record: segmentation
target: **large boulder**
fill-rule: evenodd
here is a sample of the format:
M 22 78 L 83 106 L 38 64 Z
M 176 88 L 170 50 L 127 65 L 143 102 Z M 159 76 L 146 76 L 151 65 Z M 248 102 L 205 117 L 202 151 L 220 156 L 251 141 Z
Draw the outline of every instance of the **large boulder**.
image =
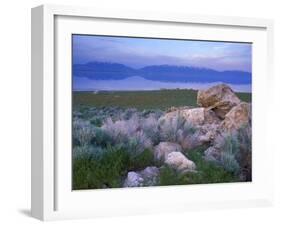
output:
M 235 106 L 239 104 L 241 102 L 240 100 L 233 91 L 230 87 L 224 84 L 219 84 L 221 85 L 217 85 L 205 90 L 199 90 L 198 92 L 197 99 L 197 103 L 199 106 L 211 109 L 216 113 L 216 115 L 222 119 L 224 119 L 225 115 Z
M 187 133 L 182 130 L 179 130 L 177 134 L 177 140 L 178 142 L 185 151 L 192 149 L 201 145 L 203 143 L 198 139 L 200 139 L 199 134 L 198 132 L 192 133 L 187 134 Z
M 222 121 L 221 126 L 222 130 L 228 131 L 229 132 L 234 131 L 244 126 L 251 124 L 251 104 L 245 102 L 241 102 L 230 110 L 225 116 L 225 119 Z
M 150 186 L 154 186 L 158 184 L 159 182 L 159 176 L 160 172 L 158 168 L 153 166 L 149 167 L 147 167 L 143 170 L 142 171 L 134 172 L 135 171 L 128 172 L 127 178 L 125 180 L 123 184 L 123 187 L 133 187 Z
M 214 124 L 205 124 L 200 126 L 196 126 L 195 132 L 193 133 L 187 133 L 181 130 L 178 133 L 178 142 L 182 147 L 185 151 L 191 150 L 199 146 L 204 145 L 210 145 L 214 140 L 220 132 L 220 124 L 212 123 Z
M 171 140 L 176 141 L 185 150 L 189 150 L 199 146 L 203 144 L 208 143 L 214 138 L 217 128 L 220 125 L 221 121 L 212 110 L 211 110 L 202 107 L 198 108 L 185 108 L 177 109 L 173 111 L 167 113 L 159 119 L 159 124 L 160 134 L 163 134 L 163 140 Z M 170 136 L 168 139 L 164 136 Z
M 168 154 L 167 158 L 165 161 L 166 164 L 171 167 L 182 173 L 187 172 L 194 171 L 196 168 L 196 166 L 194 162 L 190 160 L 180 152 L 170 152 L 172 153 Z
M 213 140 L 214 140 L 216 134 L 212 131 L 208 131 L 207 133 L 203 134 L 198 137 L 198 142 L 201 144 L 208 143 L 212 141 Z
M 156 146 L 154 148 L 154 159 L 157 161 L 165 161 L 169 153 L 170 154 L 172 152 L 180 152 L 182 151 L 182 147 L 179 144 L 170 142 L 161 142 Z
M 166 110 L 167 114 L 168 112 L 172 112 L 186 110 L 193 108 L 194 107 L 188 106 L 176 106 L 178 107 L 173 106 L 169 108 Z
M 200 135 L 199 138 L 198 138 L 201 143 L 206 143 L 211 142 L 215 139 L 217 135 L 220 131 L 219 132 L 220 126 L 220 124 L 206 124 L 201 126 L 197 129 L 200 131 Z
M 185 119 L 187 121 L 194 125 L 198 125 L 214 123 L 218 123 L 219 121 L 219 120 L 213 111 L 202 107 L 198 108 L 195 108 L 182 111 L 182 115 Z
M 201 107 L 199 108 L 190 108 L 176 109 L 167 113 L 159 119 L 160 123 L 162 121 L 171 121 L 180 117 L 186 121 L 187 122 L 194 126 L 202 125 L 204 124 L 219 123 L 220 120 L 212 110 Z

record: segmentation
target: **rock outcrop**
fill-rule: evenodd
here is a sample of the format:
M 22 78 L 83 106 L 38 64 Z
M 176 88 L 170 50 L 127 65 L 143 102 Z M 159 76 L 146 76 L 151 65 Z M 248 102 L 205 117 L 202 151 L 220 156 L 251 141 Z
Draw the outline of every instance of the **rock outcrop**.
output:
M 189 109 L 183 108 L 175 108 L 174 111 L 171 111 L 167 113 L 158 120 L 162 121 L 171 120 L 177 117 L 181 117 L 187 122 L 194 126 L 202 125 L 204 124 L 217 123 L 220 121 L 218 117 L 216 115 L 212 110 L 201 107 L 197 108 L 187 108 Z
M 173 142 L 161 142 L 153 148 L 154 160 L 164 166 L 164 164 L 174 169 L 181 174 L 192 172 L 196 172 L 196 164 L 183 154 L 183 150 L 188 153 L 188 151 L 202 145 L 207 146 L 203 156 L 206 161 L 211 161 L 222 166 L 232 166 L 228 164 L 234 163 L 239 165 L 241 171 L 239 175 L 243 180 L 251 180 L 251 104 L 241 101 L 228 85 L 221 84 L 198 92 L 197 100 L 199 107 L 195 108 L 186 106 L 180 107 L 171 107 L 158 121 L 159 125 L 158 130 L 164 134 L 161 140 L 173 140 Z M 143 170 L 135 172 L 129 172 L 124 183 L 124 187 L 153 186 L 159 184 L 159 177 L 160 173 L 158 167 L 148 167 Z M 230 148 L 239 148 L 239 154 L 231 153 Z M 227 162 L 225 157 L 229 157 L 232 162 Z
M 199 133 L 195 133 L 185 134 L 187 133 L 182 130 L 179 130 L 178 133 L 178 138 L 177 136 L 178 142 L 185 151 L 192 149 L 201 145 L 202 143 L 199 139 Z
M 200 108 L 195 108 L 182 111 L 182 115 L 185 119 L 185 120 L 189 122 L 193 125 L 200 125 L 204 124 L 217 123 L 219 122 L 219 120 L 213 111 L 202 107 Z
M 245 126 L 251 123 L 251 106 L 250 104 L 245 102 L 242 102 L 232 108 L 225 116 L 225 119 L 222 121 L 221 126 L 223 130 L 230 132 L 236 130 L 237 130 L 243 126 Z
M 208 89 L 198 91 L 197 99 L 197 103 L 198 105 L 206 108 L 211 109 L 216 113 L 216 115 L 222 119 L 224 119 L 226 114 L 235 106 L 239 104 L 241 102 L 240 100 L 233 91 L 230 87 L 224 84 L 220 84 L 212 87 Z

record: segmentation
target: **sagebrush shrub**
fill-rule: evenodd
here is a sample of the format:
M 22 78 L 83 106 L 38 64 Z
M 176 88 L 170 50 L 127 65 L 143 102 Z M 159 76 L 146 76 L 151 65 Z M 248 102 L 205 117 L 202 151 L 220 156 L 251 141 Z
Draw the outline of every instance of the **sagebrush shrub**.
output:
M 249 126 L 244 126 L 237 130 L 237 131 L 236 135 L 239 142 L 240 149 L 246 152 L 251 152 L 252 150 L 252 138 L 251 127 Z
M 77 118 L 74 118 L 73 123 L 73 131 L 72 129 L 73 134 L 72 135 L 74 144 L 77 144 L 81 146 L 85 146 L 90 144 L 92 139 L 94 136 L 94 131 L 92 126 L 89 121 Z
M 80 146 L 78 145 L 79 146 L 74 146 L 72 152 L 74 160 L 82 156 L 84 157 L 88 156 L 92 156 L 96 158 L 102 154 L 103 153 L 103 149 L 100 147 L 99 146 L 87 145 Z
M 103 122 L 102 118 L 100 117 L 94 116 L 96 117 L 92 117 L 90 120 L 90 123 L 95 126 L 100 127 L 102 126 Z
M 136 117 L 135 117 L 128 120 L 120 120 L 113 122 L 111 118 L 108 118 L 103 125 L 102 128 L 104 130 L 110 135 L 115 142 L 116 143 L 122 143 L 125 138 L 129 135 L 133 134 L 137 131 L 139 127 L 139 123 Z
M 162 111 L 158 109 L 147 109 L 149 110 L 144 110 L 142 111 L 140 116 L 146 118 L 151 117 L 155 117 L 153 118 L 158 119 L 163 115 L 163 111 Z
M 159 122 L 159 129 L 160 137 L 161 141 L 166 141 L 179 143 L 188 142 L 192 147 L 197 142 L 198 138 L 198 133 L 196 133 L 196 129 L 192 126 L 192 124 L 185 120 L 185 118 L 179 113 L 174 117 L 173 117 L 166 119 L 160 119 Z
M 132 115 L 136 115 L 137 113 L 137 109 L 133 108 L 128 108 L 124 110 L 121 115 L 120 120 L 128 120 L 134 116 Z
M 149 148 L 153 145 L 150 139 L 144 132 L 141 127 L 140 120 L 136 115 L 128 120 L 119 120 L 115 122 L 113 122 L 111 118 L 107 119 L 102 127 L 103 130 L 109 135 L 112 140 L 114 145 L 120 146 L 124 147 L 133 151 L 139 152 L 143 151 L 145 148 Z
M 155 144 L 159 143 L 160 139 L 158 123 L 158 119 L 151 115 L 148 117 L 143 119 L 140 123 L 140 125 L 144 133 L 148 137 L 149 137 L 153 144 Z
M 95 127 L 93 128 L 94 132 L 94 136 L 92 140 L 91 139 L 91 143 L 98 146 L 105 147 L 108 145 L 112 145 L 113 143 L 113 142 L 109 134 L 104 130 L 98 127 Z
M 252 160 L 251 158 L 252 150 L 251 128 L 249 125 L 245 125 L 237 130 L 230 133 L 224 133 L 217 137 L 215 141 L 215 148 L 220 151 L 220 159 L 218 159 L 221 165 L 228 171 L 246 178 L 246 180 L 251 180 Z
M 128 146 L 127 148 L 133 152 L 135 151 L 137 153 L 142 152 L 144 149 L 152 147 L 152 145 L 151 141 L 145 134 L 141 129 L 140 131 L 138 131 L 130 138 L 128 138 Z
M 177 142 L 178 133 L 180 129 L 184 126 L 185 122 L 185 119 L 178 113 L 175 117 L 171 117 L 166 119 L 162 119 L 162 117 L 159 121 L 160 135 L 162 141 Z
M 241 176 L 245 178 L 246 181 L 251 181 L 252 179 L 252 139 L 251 128 L 248 124 L 248 126 L 244 126 L 237 131 L 237 137 L 239 141 L 239 147 L 240 151 L 238 155 L 237 154 L 237 159 L 239 163 L 241 170 L 242 174 Z
M 225 170 L 228 170 L 226 171 L 231 172 L 237 174 L 239 172 L 240 168 L 240 167 L 236 159 L 234 154 L 227 152 L 223 152 L 221 155 L 221 163 Z
M 237 160 L 237 156 L 239 153 L 240 152 L 239 147 L 239 142 L 236 134 L 232 133 L 233 134 L 223 134 L 223 135 L 220 139 L 218 144 L 220 148 L 221 152 L 221 154 L 220 161 L 223 167 L 228 171 L 236 174 L 239 172 L 240 168 L 239 164 Z

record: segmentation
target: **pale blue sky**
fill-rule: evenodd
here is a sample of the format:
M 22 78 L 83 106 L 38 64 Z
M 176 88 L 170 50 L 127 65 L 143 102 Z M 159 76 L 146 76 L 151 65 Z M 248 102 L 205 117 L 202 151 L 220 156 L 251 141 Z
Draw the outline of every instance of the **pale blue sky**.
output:
M 201 67 L 209 68 L 221 71 L 228 70 L 238 70 L 251 72 L 252 58 L 252 49 L 251 44 L 245 43 L 213 42 L 203 41 L 155 39 L 113 37 L 103 36 L 77 35 L 73 35 L 73 64 L 84 63 L 92 61 L 98 61 L 124 64 L 131 67 L 138 68 L 150 65 L 159 65 L 164 64 L 188 66 Z

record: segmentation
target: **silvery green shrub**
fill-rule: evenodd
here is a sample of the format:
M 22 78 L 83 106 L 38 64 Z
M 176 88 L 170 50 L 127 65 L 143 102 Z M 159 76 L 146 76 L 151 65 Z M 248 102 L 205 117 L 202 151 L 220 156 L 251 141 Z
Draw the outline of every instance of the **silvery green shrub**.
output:
M 240 168 L 240 167 L 235 157 L 232 153 L 227 152 L 223 152 L 221 155 L 221 163 L 224 169 L 228 171 L 228 172 L 232 172 L 236 174 L 239 172 Z
M 239 142 L 235 133 L 231 133 L 229 134 L 223 134 L 223 135 L 219 141 L 220 143 L 218 144 L 216 144 L 220 146 L 221 153 L 220 162 L 223 167 L 224 168 L 228 171 L 236 174 L 239 172 L 240 168 L 239 164 L 237 160 L 237 157 L 240 151 L 239 148 Z
M 135 114 L 134 117 L 133 117 L 128 120 L 118 120 L 114 122 L 113 122 L 111 118 L 108 118 L 105 122 L 101 128 L 101 129 L 105 131 L 105 133 L 109 135 L 111 140 L 112 140 L 113 145 L 119 146 L 130 149 L 130 150 L 140 152 L 144 150 L 146 148 L 151 148 L 152 144 L 150 138 L 146 135 L 142 129 L 140 123 L 140 119 Z
M 73 136 L 74 144 L 78 144 L 81 146 L 89 145 L 91 142 L 92 138 L 93 138 L 95 133 L 94 132 L 93 126 L 89 123 L 91 122 L 78 118 L 74 118 L 73 123 Z
M 248 125 L 246 125 L 237 130 L 237 137 L 239 141 L 239 149 L 240 151 L 238 155 L 237 154 L 237 159 L 240 166 L 241 172 L 241 177 L 247 179 L 245 180 L 251 181 L 252 177 L 252 140 L 251 127 Z
M 251 152 L 252 148 L 252 135 L 251 131 L 252 131 L 251 127 L 248 125 L 246 125 L 237 130 L 236 136 L 239 141 L 239 143 L 240 149 L 247 152 Z
M 153 144 L 155 144 L 159 143 L 160 139 L 159 133 L 158 120 L 155 116 L 151 115 L 150 116 L 141 120 L 140 125 L 143 131 L 147 137 L 149 137 Z
M 104 149 L 98 146 L 90 145 L 86 145 L 82 146 L 74 146 L 73 149 L 73 155 L 74 159 L 76 159 L 80 157 L 88 157 L 86 156 L 93 158 L 98 159 L 105 153 L 106 149 Z
M 185 121 L 185 119 L 179 114 L 178 114 L 174 117 L 173 117 L 165 119 L 159 119 L 160 136 L 163 141 L 177 142 L 178 132 L 184 125 Z
M 185 118 L 179 113 L 175 116 L 170 118 L 164 119 L 159 118 L 159 121 L 160 139 L 163 141 L 177 142 L 179 143 L 183 140 L 188 138 L 193 139 L 197 138 L 193 135 L 195 135 L 196 130 L 192 125 L 192 124 L 185 120 Z
M 124 110 L 120 115 L 121 115 L 120 119 L 125 120 L 129 120 L 133 115 L 137 113 L 137 109 L 133 108 L 128 108 Z
M 135 117 L 128 120 L 118 120 L 114 122 L 113 121 L 111 118 L 108 118 L 105 122 L 102 127 L 102 129 L 108 133 L 114 141 L 116 143 L 118 143 L 123 142 L 126 137 L 131 136 L 137 131 L 139 127 L 139 123 L 137 117 Z
M 90 118 L 90 123 L 93 125 L 98 127 L 102 126 L 103 122 L 103 117 L 97 116 L 92 116 L 94 117 Z
M 135 156 L 139 155 L 142 151 L 148 148 L 151 148 L 152 146 L 151 140 L 145 135 L 143 131 L 138 131 L 131 137 L 129 137 L 127 142 L 122 143 L 123 147 L 127 149 L 131 154 L 131 155 Z
M 149 110 L 144 110 L 142 111 L 140 116 L 144 118 L 153 117 L 157 119 L 158 119 L 163 115 L 163 111 L 162 111 L 158 109 L 147 109 Z
M 111 145 L 113 142 L 110 136 L 106 131 L 99 127 L 95 127 L 93 128 L 94 132 L 94 136 L 91 142 L 95 145 L 96 145 L 100 146 L 105 147 L 109 144 Z

